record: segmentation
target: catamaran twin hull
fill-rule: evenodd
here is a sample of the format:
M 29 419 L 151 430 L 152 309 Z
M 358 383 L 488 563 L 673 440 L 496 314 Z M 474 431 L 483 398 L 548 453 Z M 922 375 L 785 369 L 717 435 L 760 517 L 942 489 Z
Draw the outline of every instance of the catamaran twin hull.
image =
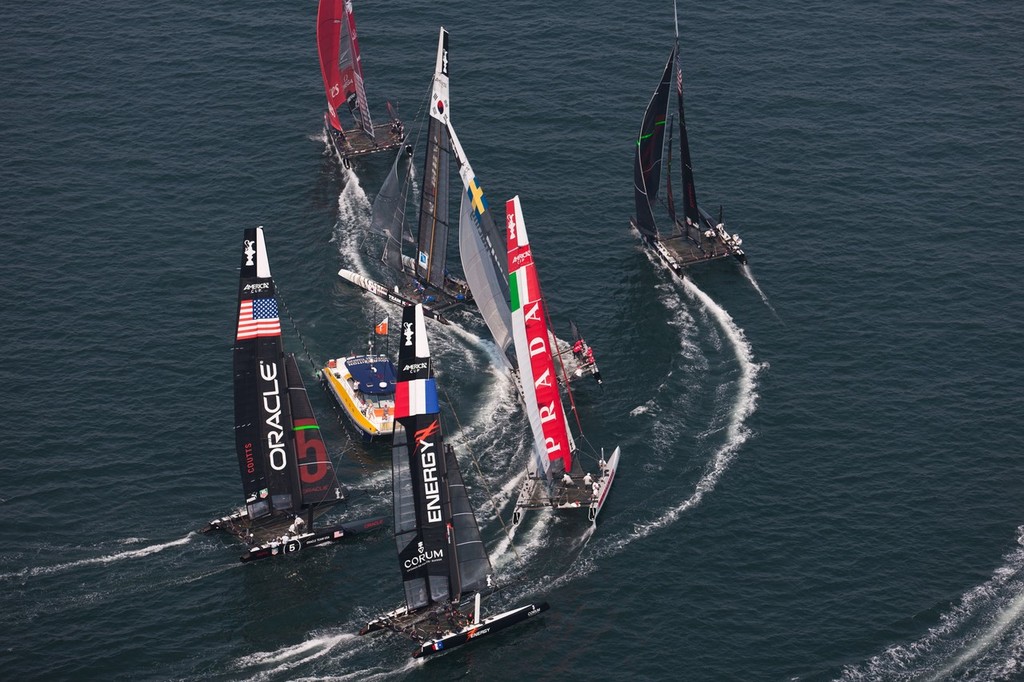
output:
M 385 523 L 385 516 L 376 516 L 306 532 L 289 532 L 285 520 L 275 524 L 280 535 L 248 547 L 247 552 L 240 557 L 240 561 L 245 562 L 286 554 L 294 554 L 307 547 L 335 543 L 354 535 L 382 529 Z M 245 539 L 254 529 L 244 508 L 229 515 L 212 521 L 201 532 L 207 533 L 219 530 L 224 530 Z
M 684 231 L 677 235 L 668 237 L 662 236 L 650 238 L 644 237 L 638 228 L 635 218 L 630 218 L 630 225 L 641 237 L 646 245 L 653 249 L 658 255 L 674 272 L 681 273 L 687 265 L 730 257 L 734 257 L 742 264 L 748 262 L 744 251 L 732 241 L 732 237 L 728 235 L 724 237 L 712 227 L 705 230 L 704 239 L 687 238 L 683 225 L 678 226 Z
M 346 130 L 343 134 L 334 131 L 325 119 L 326 136 L 332 152 L 339 162 L 346 166 L 350 165 L 352 159 L 379 152 L 391 151 L 399 148 L 404 140 L 404 132 L 393 122 L 373 126 L 375 137 L 371 138 L 359 129 Z
M 360 635 L 387 629 L 419 641 L 419 648 L 412 652 L 412 658 L 419 658 L 446 651 L 502 630 L 524 621 L 550 609 L 548 602 L 537 604 L 527 604 L 484 619 L 476 623 L 464 623 L 432 624 L 434 632 L 424 635 L 424 614 L 409 614 L 405 607 L 389 613 L 369 623 L 360 631 Z
M 584 476 L 578 474 L 571 476 L 573 483 L 568 485 L 560 481 L 549 481 L 545 478 L 528 474 L 520 487 L 519 495 L 513 515 L 513 524 L 517 524 L 522 520 L 524 512 L 533 510 L 552 509 L 559 511 L 587 509 L 589 521 L 596 523 L 597 517 L 603 507 L 615 478 L 620 457 L 620 448 L 616 447 L 609 461 L 601 463 L 599 476 L 590 484 L 585 483 Z
M 424 315 L 445 324 L 451 323 L 444 317 L 444 313 L 472 300 L 472 295 L 467 291 L 462 300 L 439 300 L 433 303 L 415 300 L 395 290 L 388 289 L 385 285 L 343 268 L 337 273 L 345 280 L 385 300 L 403 307 L 411 307 L 422 303 Z

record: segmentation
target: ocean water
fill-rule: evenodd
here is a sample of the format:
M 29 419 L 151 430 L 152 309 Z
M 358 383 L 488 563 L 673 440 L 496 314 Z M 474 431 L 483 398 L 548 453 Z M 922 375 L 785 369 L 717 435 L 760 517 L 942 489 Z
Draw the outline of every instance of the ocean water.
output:
M 287 308 L 285 344 L 303 358 L 310 394 L 343 479 L 355 491 L 345 515 L 389 512 L 388 448 L 358 443 L 313 378 L 313 364 L 363 346 L 370 325 L 390 312 L 335 276 L 341 266 L 373 273 L 376 254 L 364 227 L 390 158 L 369 158 L 347 173 L 327 157 L 320 123 L 324 103 L 314 41 L 315 3 L 140 5 L 114 2 L 0 6 L 0 130 L 6 357 L 0 371 L 6 425 L 0 479 L 0 668 L 8 679 L 355 680 L 403 679 L 1024 680 L 1023 304 L 1019 281 L 1024 193 L 1024 12 L 1011 0 L 862 3 L 685 3 L 679 9 L 688 122 L 700 201 L 743 235 L 751 267 L 724 261 L 693 268 L 682 282 L 651 261 L 627 226 L 633 209 L 631 145 L 673 40 L 671 3 L 591 6 L 530 0 L 511 6 L 356 2 L 364 72 L 374 114 L 391 98 L 410 122 L 426 101 L 439 24 L 450 29 L 452 120 L 493 208 L 519 193 L 554 324 L 563 337 L 575 318 L 597 351 L 606 385 L 582 385 L 575 396 L 590 444 L 624 449 L 619 476 L 598 527 L 542 515 L 507 538 L 508 495 L 526 459 L 525 420 L 509 383 L 493 369 L 495 349 L 474 317 L 431 332 L 452 431 L 495 563 L 510 586 L 490 607 L 545 598 L 553 608 L 540 619 L 426 662 L 411 662 L 405 639 L 356 637 L 361 622 L 402 599 L 392 540 L 386 533 L 286 560 L 240 565 L 238 544 L 194 531 L 241 502 L 233 451 L 231 361 L 239 241 L 245 226 L 265 225 L 271 264 Z

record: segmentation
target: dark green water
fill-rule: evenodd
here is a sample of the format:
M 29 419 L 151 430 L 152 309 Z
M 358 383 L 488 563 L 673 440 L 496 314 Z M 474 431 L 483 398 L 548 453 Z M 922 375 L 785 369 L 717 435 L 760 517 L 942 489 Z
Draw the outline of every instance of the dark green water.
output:
M 606 388 L 582 387 L 576 398 L 591 443 L 624 448 L 620 476 L 595 534 L 568 520 L 547 519 L 520 530 L 509 552 L 491 504 L 525 463 L 525 421 L 510 386 L 492 369 L 494 349 L 475 320 L 433 334 L 441 383 L 462 424 L 454 433 L 498 568 L 515 584 L 494 606 L 543 597 L 553 606 L 540 620 L 423 664 L 409 662 L 407 641 L 355 637 L 363 620 L 401 600 L 392 540 L 384 535 L 282 561 L 241 566 L 235 543 L 190 532 L 241 502 L 233 452 L 231 363 L 239 241 L 245 226 L 266 225 L 271 264 L 292 318 L 284 342 L 317 362 L 362 347 L 368 326 L 388 312 L 339 281 L 338 267 L 376 267 L 362 230 L 390 159 L 371 159 L 346 178 L 326 156 L 320 128 L 323 96 L 313 37 L 316 3 L 134 5 L 123 2 L 1 7 L 0 209 L 5 259 L 4 455 L 0 460 L 0 663 L 9 679 L 364 679 L 1007 680 L 1024 678 L 1024 470 L 1021 461 L 1022 305 L 1018 280 L 1024 193 L 1024 13 L 1011 1 L 850 3 L 821 0 L 772 6 L 740 1 L 680 8 L 690 136 L 700 199 L 742 234 L 761 295 L 734 262 L 695 268 L 685 284 L 653 265 L 630 233 L 633 137 L 673 41 L 671 6 L 525 2 L 514 6 L 357 4 L 364 71 L 374 113 L 389 96 L 411 120 L 427 94 L 439 24 L 451 30 L 452 120 L 493 207 L 519 193 L 554 322 L 564 337 L 571 317 L 581 322 L 601 361 Z M 386 450 L 354 443 L 309 370 L 307 384 L 342 477 L 357 493 L 347 514 L 387 513 L 391 492 Z

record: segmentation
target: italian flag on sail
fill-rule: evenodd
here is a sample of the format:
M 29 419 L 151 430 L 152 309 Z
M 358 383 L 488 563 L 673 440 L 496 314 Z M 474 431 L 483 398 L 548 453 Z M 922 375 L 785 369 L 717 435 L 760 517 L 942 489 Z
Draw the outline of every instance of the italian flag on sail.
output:
M 517 195 L 506 203 L 510 295 L 512 314 L 512 330 L 526 406 L 533 433 L 538 464 L 547 473 L 553 462 L 560 461 L 565 471 L 572 471 L 572 447 L 568 433 L 555 370 L 543 301 Z

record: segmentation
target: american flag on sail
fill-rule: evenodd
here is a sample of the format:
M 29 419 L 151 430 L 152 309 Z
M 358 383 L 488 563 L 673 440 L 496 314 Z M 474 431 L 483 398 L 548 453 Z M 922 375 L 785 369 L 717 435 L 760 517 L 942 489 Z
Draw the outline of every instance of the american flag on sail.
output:
M 435 379 L 419 379 L 410 381 L 398 382 L 396 386 L 394 415 L 396 419 L 415 415 L 435 413 L 439 412 Z
M 281 332 L 276 298 L 261 298 L 263 299 L 241 300 L 240 307 L 236 340 L 242 340 L 260 337 L 280 336 Z

